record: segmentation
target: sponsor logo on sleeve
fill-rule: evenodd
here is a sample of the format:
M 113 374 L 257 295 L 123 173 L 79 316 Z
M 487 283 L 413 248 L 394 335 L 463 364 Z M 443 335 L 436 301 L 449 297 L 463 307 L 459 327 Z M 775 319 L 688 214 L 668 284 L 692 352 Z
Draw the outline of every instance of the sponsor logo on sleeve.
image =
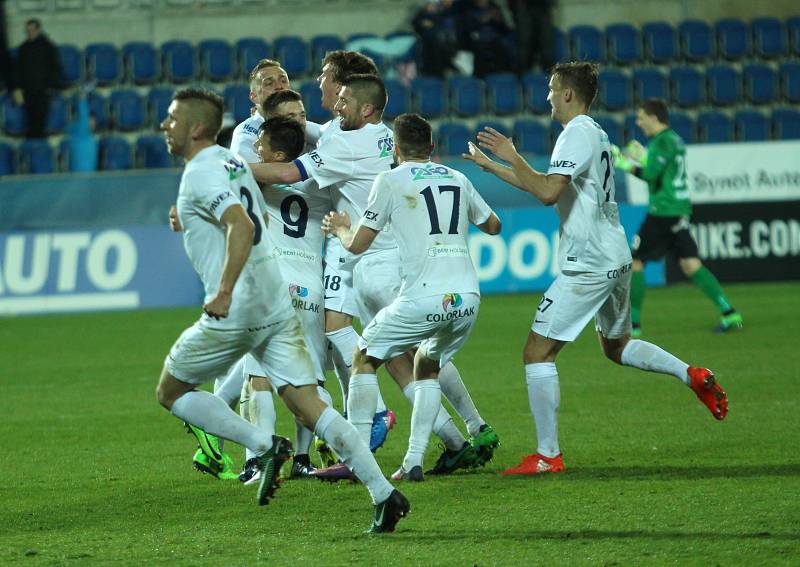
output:
M 549 167 L 552 168 L 566 168 L 573 169 L 577 166 L 576 162 L 568 160 L 556 160 L 550 162 Z
M 380 152 L 379 158 L 383 158 L 392 155 L 393 151 L 393 138 L 390 136 L 386 136 L 378 140 L 378 148 Z
M 325 164 L 324 163 L 321 157 L 316 151 L 313 151 L 308 154 L 316 166 L 317 168 L 321 167 Z
M 228 173 L 230 182 L 242 176 L 246 173 L 246 167 L 245 163 L 241 160 L 236 158 L 232 158 L 223 164 L 223 165 Z
M 212 212 L 222 203 L 227 199 L 233 196 L 231 191 L 226 190 L 218 195 L 209 205 L 209 210 Z
M 442 166 L 427 165 L 423 167 L 411 167 L 411 173 L 413 177 L 413 181 L 421 180 L 444 179 L 451 179 L 454 177 L 446 167 Z
M 378 213 L 373 211 L 367 210 L 366 210 L 364 214 L 365 219 L 369 221 L 376 221 L 378 217 Z

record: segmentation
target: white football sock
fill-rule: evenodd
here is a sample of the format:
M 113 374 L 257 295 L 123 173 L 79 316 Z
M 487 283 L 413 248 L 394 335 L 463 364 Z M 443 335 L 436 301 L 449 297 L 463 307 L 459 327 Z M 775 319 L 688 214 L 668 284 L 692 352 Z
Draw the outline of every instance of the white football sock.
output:
M 221 399 L 206 391 L 190 391 L 183 395 L 174 402 L 171 413 L 177 417 L 213 435 L 233 441 L 248 448 L 257 455 L 265 454 L 272 446 L 272 438 L 240 417 Z
M 252 423 L 250 416 L 250 397 L 252 393 L 250 388 L 249 381 L 245 381 L 242 385 L 240 394 L 239 407 L 239 415 L 246 421 Z M 245 462 L 255 456 L 251 449 L 245 448 Z
M 442 393 L 454 408 L 466 425 L 469 435 L 474 436 L 478 435 L 481 426 L 485 424 L 464 384 L 459 372 L 452 362 L 448 362 L 439 372 L 439 379 Z
M 651 343 L 636 339 L 630 339 L 621 354 L 621 364 L 649 371 L 670 374 L 676 377 L 686 384 L 690 386 L 690 379 L 687 374 L 688 365 L 670 353 Z
M 412 414 L 408 450 L 403 461 L 403 468 L 409 472 L 413 467 L 422 465 L 424 456 L 438 411 L 441 406 L 441 389 L 437 379 L 416 380 L 415 393 Z
M 332 347 L 331 359 L 334 367 L 334 371 L 340 384 L 345 408 L 347 407 L 347 398 L 349 394 L 349 382 L 351 374 L 353 356 L 358 347 L 358 335 L 351 325 L 331 332 L 326 332 L 326 335 Z
M 323 412 L 315 425 L 315 433 L 327 443 L 367 488 L 372 498 L 373 504 L 377 504 L 386 500 L 394 489 L 382 473 L 367 445 L 362 440 L 360 435 L 351 424 L 332 408 L 328 407 Z
M 433 427 L 433 433 L 437 435 L 442 441 L 448 450 L 460 450 L 466 440 L 455 425 L 452 418 L 441 403 Z M 411 382 L 402 391 L 413 407 L 416 386 L 416 382 Z
M 271 439 L 275 432 L 276 415 L 272 391 L 258 391 L 254 390 L 251 395 L 249 405 L 249 410 L 252 422 L 258 429 L 262 431 Z
M 245 357 L 242 357 L 230 370 L 224 378 L 215 379 L 214 394 L 224 400 L 229 406 L 234 407 L 235 403 L 240 400 L 241 392 L 245 378 Z
M 354 426 L 361 436 L 363 442 L 369 447 L 373 417 L 376 412 L 377 399 L 379 390 L 376 374 L 354 374 L 350 380 L 347 408 L 348 421 Z
M 296 433 L 296 444 L 295 451 L 296 455 L 308 455 L 310 446 L 313 439 L 314 433 L 303 425 L 301 421 L 298 417 L 295 417 Z
M 557 415 L 560 403 L 560 392 L 558 375 L 555 363 L 534 363 L 525 365 L 526 378 L 530 408 L 534 418 L 538 444 L 537 452 L 547 457 L 556 457 L 560 452 L 558 437 Z

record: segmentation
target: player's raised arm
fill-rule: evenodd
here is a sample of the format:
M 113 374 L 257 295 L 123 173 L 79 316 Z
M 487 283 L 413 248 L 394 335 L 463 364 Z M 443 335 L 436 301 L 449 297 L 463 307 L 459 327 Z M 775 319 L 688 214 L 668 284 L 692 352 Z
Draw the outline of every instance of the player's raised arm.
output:
M 297 165 L 293 162 L 291 163 L 254 163 L 250 165 L 253 175 L 258 183 L 275 184 L 293 184 L 305 179 Z

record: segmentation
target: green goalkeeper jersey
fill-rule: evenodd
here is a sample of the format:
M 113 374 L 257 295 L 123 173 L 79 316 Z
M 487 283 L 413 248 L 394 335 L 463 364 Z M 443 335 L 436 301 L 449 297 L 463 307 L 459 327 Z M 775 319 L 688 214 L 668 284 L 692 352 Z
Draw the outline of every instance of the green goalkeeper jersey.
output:
M 639 176 L 648 183 L 649 197 L 649 205 L 648 214 L 655 216 L 687 216 L 691 214 L 691 203 L 689 199 L 686 171 L 686 152 L 684 143 L 674 130 L 668 128 L 653 137 L 648 145 L 648 152 L 646 165 L 641 168 Z

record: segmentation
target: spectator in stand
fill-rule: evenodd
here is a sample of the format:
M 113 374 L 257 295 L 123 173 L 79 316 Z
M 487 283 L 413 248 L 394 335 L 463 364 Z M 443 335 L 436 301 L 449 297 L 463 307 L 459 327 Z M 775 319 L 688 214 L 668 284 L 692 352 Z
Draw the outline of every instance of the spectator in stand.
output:
M 461 22 L 463 34 L 467 42 L 467 49 L 474 54 L 474 75 L 482 78 L 489 74 L 501 72 L 512 71 L 515 58 L 510 40 L 512 30 L 507 24 L 500 6 L 493 0 L 461 0 L 465 4 Z
M 81 88 L 77 94 L 76 117 L 67 129 L 69 149 L 69 170 L 73 172 L 85 172 L 96 171 L 98 167 L 98 142 L 93 132 L 94 126 L 89 107 L 87 95 L 94 85 L 90 83 Z
M 412 19 L 413 28 L 419 38 L 421 50 L 420 66 L 421 74 L 429 76 L 444 77 L 447 71 L 454 70 L 452 60 L 458 48 L 456 21 L 456 7 L 453 0 L 430 0 L 422 6 Z
M 536 66 L 543 71 L 548 73 L 555 64 L 555 38 L 553 20 L 553 12 L 557 0 L 506 0 L 513 17 L 517 38 L 517 74 L 522 75 Z
M 41 22 L 37 19 L 30 19 L 26 23 L 27 40 L 20 45 L 14 65 L 14 87 L 13 95 L 16 103 L 24 105 L 27 124 L 26 138 L 45 138 L 45 129 L 49 112 L 50 95 L 52 90 L 60 88 L 62 75 L 59 55 L 55 46 L 41 30 Z

